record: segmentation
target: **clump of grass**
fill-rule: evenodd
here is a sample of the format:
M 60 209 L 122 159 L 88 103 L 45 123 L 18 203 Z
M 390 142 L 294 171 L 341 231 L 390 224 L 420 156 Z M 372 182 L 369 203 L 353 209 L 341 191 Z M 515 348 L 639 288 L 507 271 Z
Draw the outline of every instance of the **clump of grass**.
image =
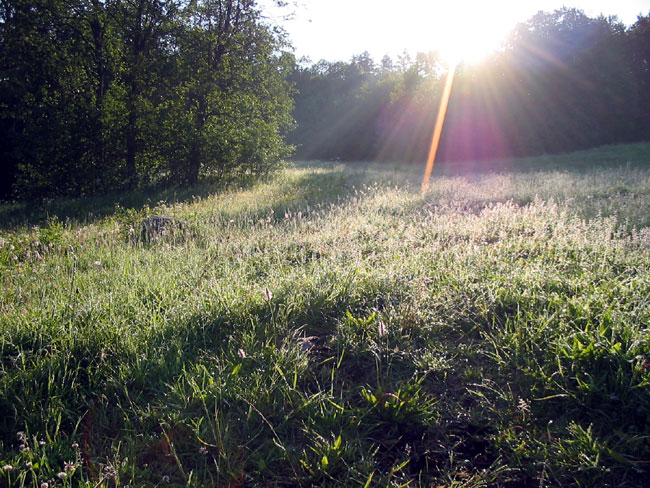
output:
M 242 485 L 483 486 L 645 486 L 650 455 L 650 335 L 650 261 L 648 244 L 650 169 L 643 162 L 621 167 L 611 166 L 612 149 L 592 152 L 590 166 L 558 171 L 558 160 L 524 162 L 526 170 L 436 177 L 427 195 L 418 193 L 419 171 L 391 167 L 295 166 L 258 185 L 190 199 L 116 209 L 98 219 L 57 219 L 2 231 L 0 252 L 3 286 L 0 311 L 0 429 L 0 478 L 6 486 Z M 151 215 L 169 215 L 187 222 L 191 230 L 182 241 L 147 243 L 129 237 L 129 229 Z M 41 258 L 33 259 L 35 240 Z

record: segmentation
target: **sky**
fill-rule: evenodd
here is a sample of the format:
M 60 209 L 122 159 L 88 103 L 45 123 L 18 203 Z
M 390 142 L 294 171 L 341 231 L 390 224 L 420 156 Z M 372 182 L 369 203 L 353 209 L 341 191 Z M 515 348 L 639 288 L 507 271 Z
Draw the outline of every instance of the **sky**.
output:
M 593 17 L 599 15 L 616 16 L 627 25 L 633 24 L 639 14 L 647 15 L 650 11 L 650 0 L 446 0 L 290 0 L 288 7 L 281 9 L 272 7 L 273 0 L 259 0 L 268 20 L 285 28 L 294 47 L 297 58 L 307 57 L 313 62 L 323 59 L 330 61 L 349 61 L 352 56 L 368 51 L 377 62 L 386 54 L 394 58 L 405 50 L 412 54 L 438 50 L 444 58 L 476 61 L 496 48 L 518 22 L 523 22 L 540 10 L 551 11 L 565 6 L 578 8 Z M 289 19 L 283 18 L 291 14 Z

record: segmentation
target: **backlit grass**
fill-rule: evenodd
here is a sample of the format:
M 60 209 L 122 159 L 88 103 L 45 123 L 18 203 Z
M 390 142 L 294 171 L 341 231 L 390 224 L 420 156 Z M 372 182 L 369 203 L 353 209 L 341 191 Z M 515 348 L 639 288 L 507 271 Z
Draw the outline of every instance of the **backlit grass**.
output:
M 487 171 L 469 173 L 441 165 L 426 196 L 419 193 L 420 168 L 299 164 L 258 185 L 190 197 L 149 200 L 149 204 L 94 212 L 88 206 L 59 217 L 52 208 L 75 208 L 75 202 L 54 202 L 41 209 L 5 208 L 0 244 L 1 293 L 0 332 L 0 477 L 6 486 L 300 486 L 343 484 L 351 486 L 646 486 L 650 468 L 650 168 L 647 144 L 509 163 L 508 171 L 494 161 Z M 153 213 L 187 220 L 190 230 L 181 240 L 139 241 L 140 221 Z

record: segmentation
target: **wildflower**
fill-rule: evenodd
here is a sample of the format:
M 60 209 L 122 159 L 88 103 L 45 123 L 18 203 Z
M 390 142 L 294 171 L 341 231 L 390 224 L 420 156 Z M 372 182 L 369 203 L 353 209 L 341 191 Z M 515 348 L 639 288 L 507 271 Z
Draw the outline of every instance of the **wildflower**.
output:
M 13 470 L 13 466 L 8 464 L 6 465 L 4 465 L 3 468 L 4 471 L 11 471 Z
M 74 449 L 78 449 L 79 448 L 79 444 L 75 442 L 76 443 L 74 443 L 70 446 Z
M 378 333 L 379 337 L 382 337 L 388 334 L 386 326 L 383 322 L 379 322 L 378 329 Z
M 407 443 L 404 448 L 405 453 L 409 456 L 411 456 L 412 451 L 412 447 L 411 445 Z
M 42 484 L 41 482 L 40 488 L 48 488 L 48 486 L 49 486 L 47 482 L 43 482 Z
M 240 347 L 237 352 L 238 356 L 243 359 L 244 358 L 248 357 L 247 356 L 246 352 L 242 349 Z
M 266 301 L 271 301 L 273 297 L 273 295 L 271 291 L 270 291 L 268 287 L 265 287 L 265 297 Z
M 40 441 L 39 442 L 39 446 L 41 446 L 41 447 L 45 445 L 46 443 L 46 442 L 42 440 Z
M 67 476 L 68 475 L 64 472 L 59 472 L 57 475 L 58 478 L 62 480 L 66 478 Z
M 64 471 L 67 473 L 69 473 L 75 470 L 75 466 L 72 463 L 64 462 Z
M 162 478 L 162 481 L 166 483 L 169 483 L 170 481 L 170 477 L 168 475 L 164 475 Z
M 205 447 L 201 447 L 199 450 L 199 454 L 203 455 L 207 455 L 208 451 Z
M 31 461 L 30 461 L 26 463 L 26 467 L 30 469 L 31 469 L 33 465 Z

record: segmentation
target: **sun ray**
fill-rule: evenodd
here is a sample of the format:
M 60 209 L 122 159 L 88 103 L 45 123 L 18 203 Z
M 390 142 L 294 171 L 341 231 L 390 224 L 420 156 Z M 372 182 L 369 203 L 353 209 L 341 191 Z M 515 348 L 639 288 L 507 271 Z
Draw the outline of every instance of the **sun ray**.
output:
M 452 65 L 447 74 L 444 89 L 441 98 L 435 126 L 433 134 L 424 175 L 421 189 L 424 194 L 428 188 L 438 148 L 451 93 L 455 73 L 456 69 L 456 65 Z

